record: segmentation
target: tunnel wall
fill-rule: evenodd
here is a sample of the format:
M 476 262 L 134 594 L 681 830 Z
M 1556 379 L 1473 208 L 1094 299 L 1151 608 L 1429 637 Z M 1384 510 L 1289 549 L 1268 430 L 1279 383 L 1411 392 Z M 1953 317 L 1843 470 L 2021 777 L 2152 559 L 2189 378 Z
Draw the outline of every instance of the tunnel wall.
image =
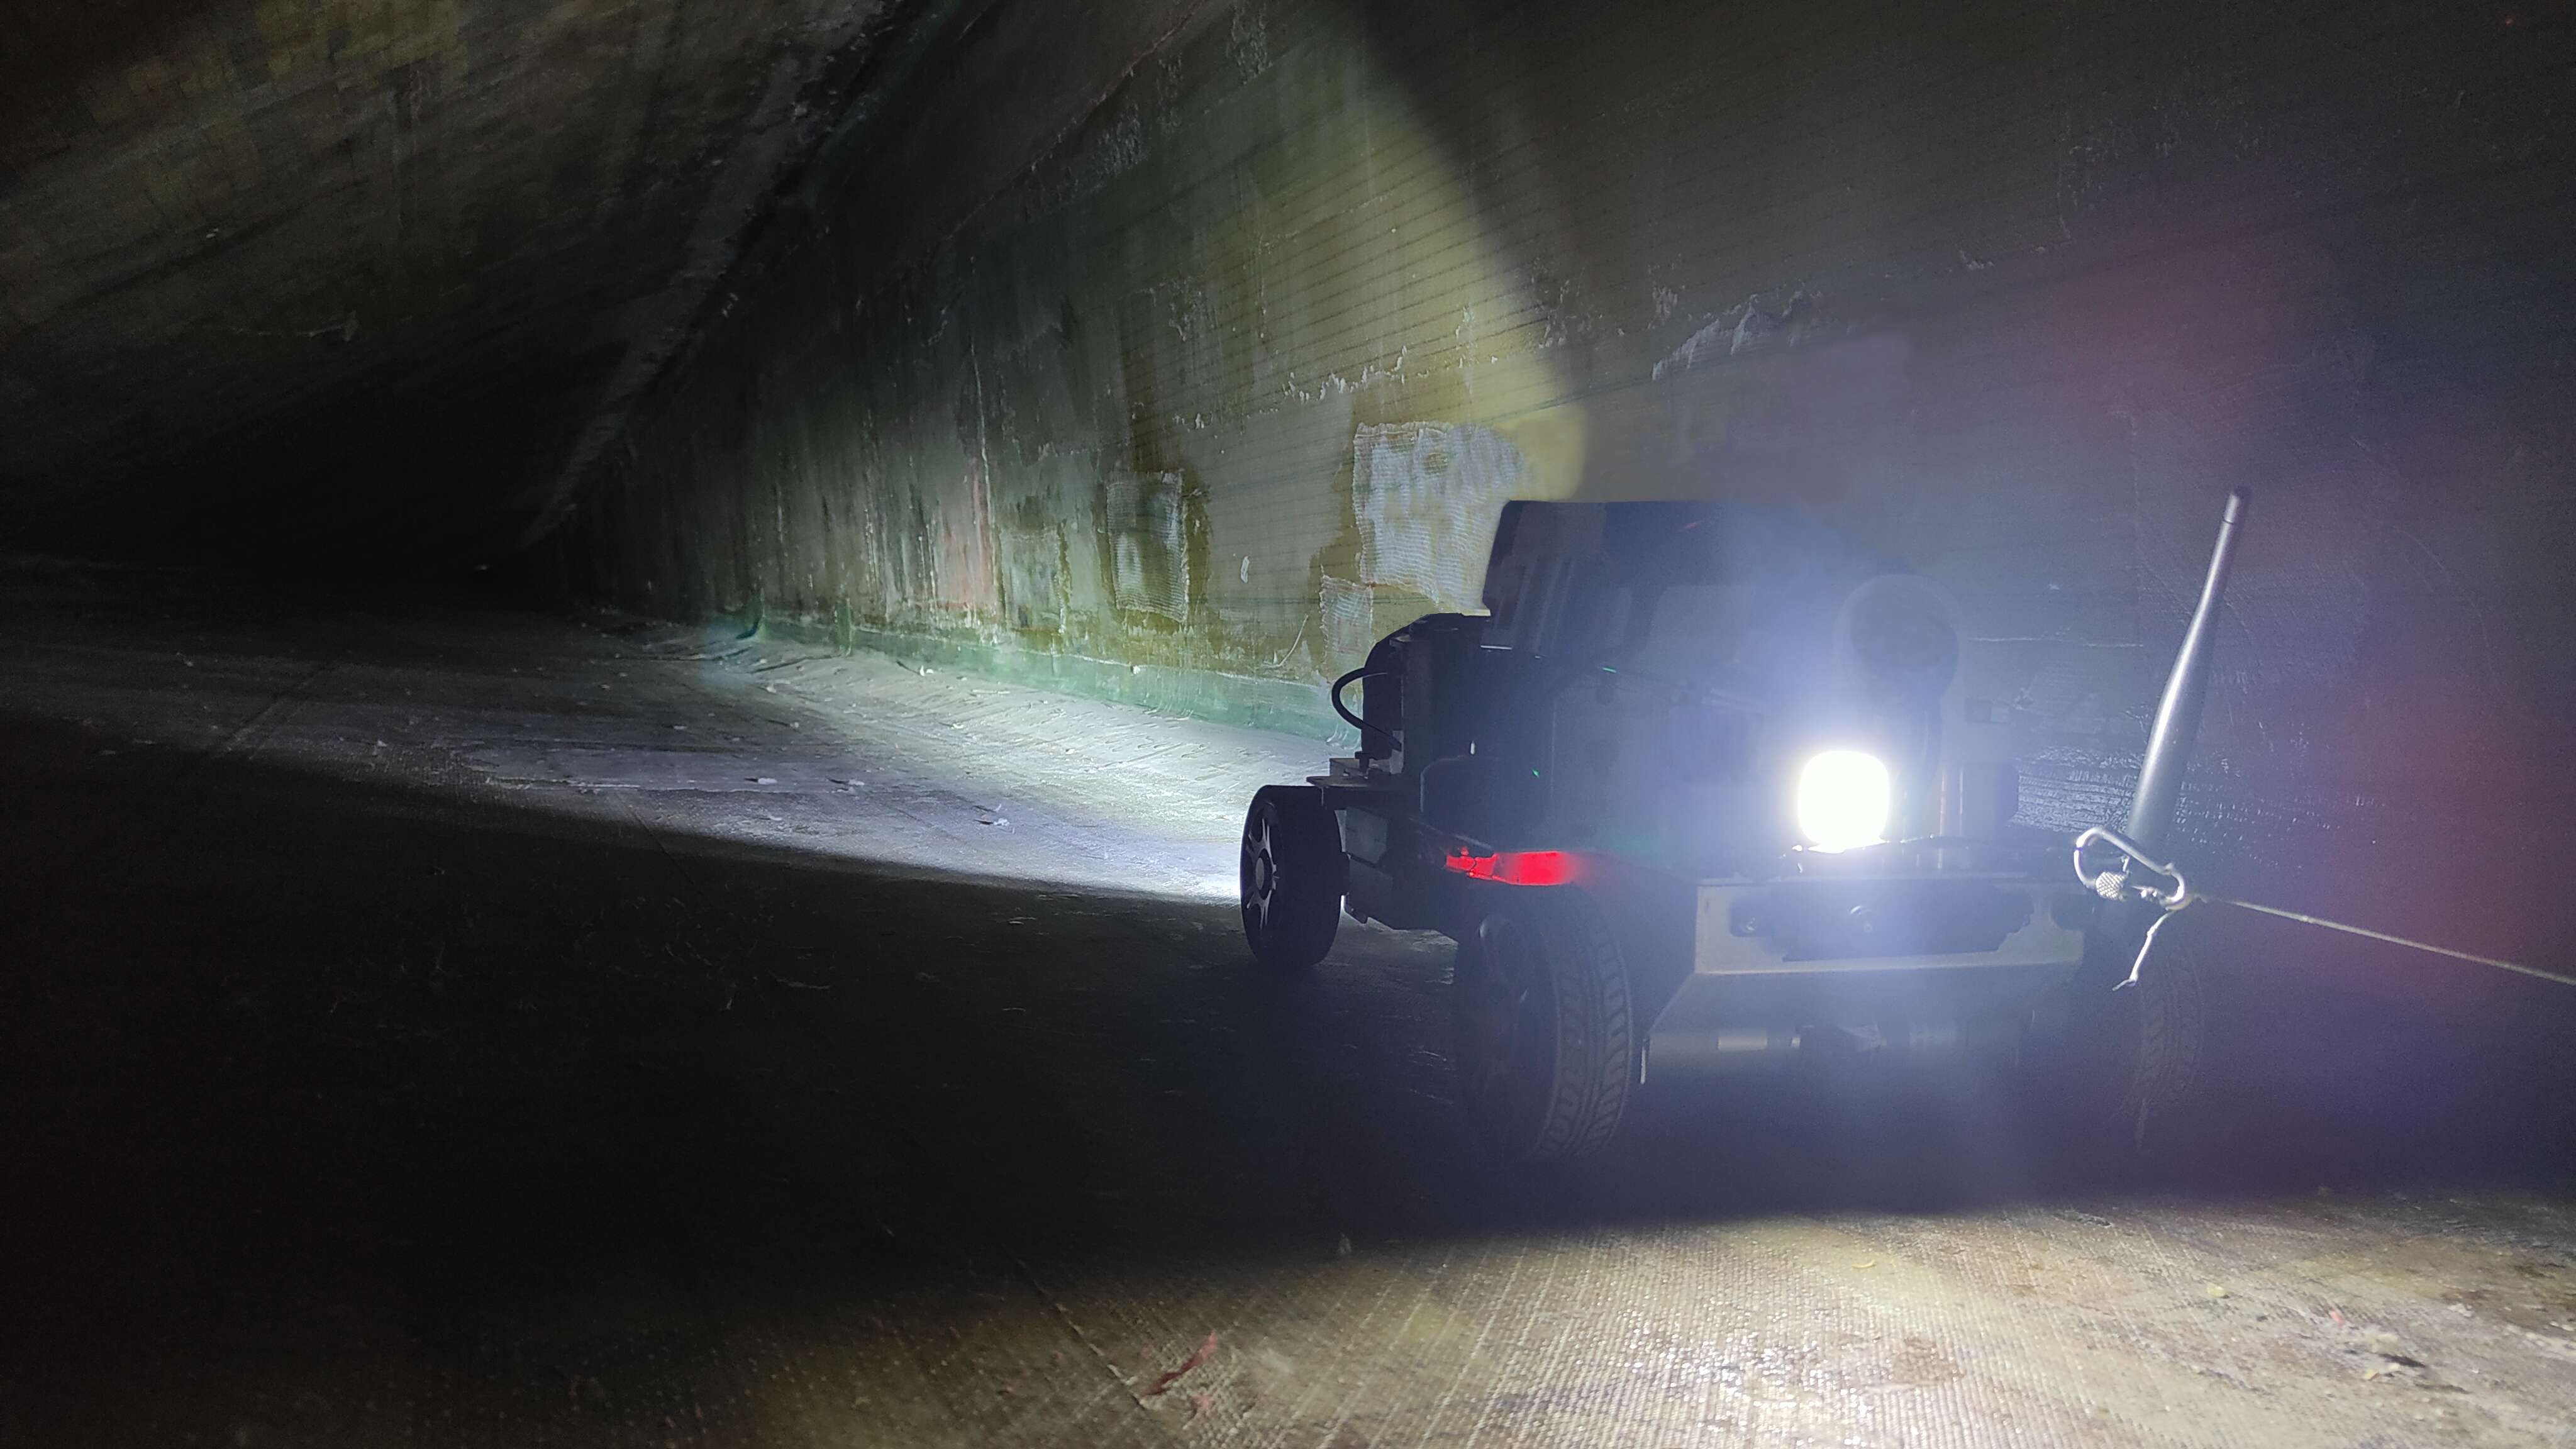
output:
M 2020 728 L 2026 822 L 2067 829 L 2117 814 L 2229 486 L 2257 491 L 2183 833 L 2200 852 L 2319 903 L 2364 903 L 2504 949 L 2558 949 L 2568 922 L 2556 907 L 2501 925 L 2496 906 L 2547 883 L 2503 838 L 2572 794 L 2554 744 L 2576 720 L 2570 573 L 2576 167 L 2566 17 L 2489 7 L 2157 5 L 1338 5 L 1320 0 L 1095 5 L 1085 25 L 1005 0 L 972 16 L 754 248 L 549 545 L 577 588 L 664 616 L 724 616 L 1228 719 L 1326 731 L 1321 685 L 1410 616 L 1474 603 L 1490 519 L 1505 497 L 1736 496 L 1801 511 L 1910 563 L 1957 595 L 1977 637 L 1975 669 Z

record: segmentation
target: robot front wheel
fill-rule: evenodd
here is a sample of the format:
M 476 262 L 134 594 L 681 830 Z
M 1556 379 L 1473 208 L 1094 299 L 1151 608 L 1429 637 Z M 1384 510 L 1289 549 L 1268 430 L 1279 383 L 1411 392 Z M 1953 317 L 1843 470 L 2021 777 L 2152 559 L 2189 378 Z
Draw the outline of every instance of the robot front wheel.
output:
M 1240 899 L 1244 932 L 1253 956 L 1264 966 L 1290 971 L 1311 968 L 1329 951 L 1337 931 L 1345 888 L 1347 864 L 1334 815 L 1324 807 L 1320 790 L 1312 786 L 1270 786 L 1257 791 L 1245 818 L 1240 855 Z
M 1468 1116 L 1491 1151 L 1505 1160 L 1534 1164 L 1569 1162 L 1595 1154 L 1612 1140 L 1637 1074 L 1638 1032 L 1627 980 L 1614 937 L 1595 902 L 1577 887 L 1496 887 L 1479 906 L 1477 926 L 1460 940 L 1452 995 L 1457 1063 Z
M 2214 983 L 2188 939 L 2164 936 L 2134 987 L 2113 989 L 2129 969 L 2136 943 L 2093 933 L 2088 940 L 2087 961 L 2070 987 L 2071 1018 L 2064 1029 L 2033 1045 L 2024 1060 L 2025 1078 L 2050 1118 L 2080 1137 L 2144 1154 L 2194 1156 L 2209 1146 L 2208 1135 L 2222 1126 L 2225 1095 L 2209 1052 L 2217 1015 Z

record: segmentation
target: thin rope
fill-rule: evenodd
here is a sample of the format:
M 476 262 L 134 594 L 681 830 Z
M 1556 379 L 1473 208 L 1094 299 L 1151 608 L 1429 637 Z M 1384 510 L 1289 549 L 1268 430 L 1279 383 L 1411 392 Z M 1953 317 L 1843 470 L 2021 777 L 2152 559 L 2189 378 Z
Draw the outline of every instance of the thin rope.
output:
M 2515 962 L 2486 957 L 2299 912 L 2193 891 L 2177 866 L 2153 860 L 2140 846 L 2106 827 L 2092 827 L 2074 841 L 2073 865 L 2077 879 L 2106 899 L 2138 898 L 2160 907 L 2161 913 L 2148 929 L 2124 987 L 2136 984 L 2163 921 L 2203 900 L 2462 960 L 2569 986 L 2576 986 L 2576 978 Z M 2137 865 L 2175 882 L 2171 892 L 2129 882 L 2126 868 L 2094 876 L 2084 868 L 2084 851 L 2096 841 L 2107 843 Z
M 2466 961 L 2570 986 L 2576 986 L 2576 977 L 2544 970 L 2524 964 L 2482 956 L 2302 913 L 2204 893 L 2195 893 L 2195 899 L 2231 906 Z
M 2174 916 L 2180 913 L 2181 907 L 2175 906 L 2160 912 L 2146 931 L 2128 977 L 2113 989 L 2118 990 L 2137 985 L 2146 962 L 2163 925 Z M 2184 904 L 2190 903 L 2187 897 Z

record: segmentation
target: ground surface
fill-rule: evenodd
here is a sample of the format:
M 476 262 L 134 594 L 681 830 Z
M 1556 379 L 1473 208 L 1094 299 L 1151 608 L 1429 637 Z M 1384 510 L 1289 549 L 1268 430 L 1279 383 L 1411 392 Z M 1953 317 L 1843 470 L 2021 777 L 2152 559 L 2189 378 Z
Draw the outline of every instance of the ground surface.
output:
M 2076 1154 L 1987 1092 L 1957 1083 L 1711 1100 L 1648 1096 L 1607 1161 L 1542 1181 L 1482 1165 L 1451 1101 L 1441 942 L 1355 926 L 1312 978 L 1272 979 L 1248 963 L 1231 919 L 1232 830 L 1252 787 L 1311 769 L 1320 747 L 719 634 L 560 621 L 455 602 L 397 610 L 284 606 L 174 576 L 19 567 L 0 578 L 9 919 L 1 953 L 0 1442 L 31 1444 L 2034 1445 L 2576 1444 L 2576 1200 L 2568 1189 L 2566 1006 L 2540 985 L 2413 1003 L 2337 996 L 2278 960 L 2240 974 L 2222 1047 L 2237 1101 L 2234 1133 L 2195 1174 Z

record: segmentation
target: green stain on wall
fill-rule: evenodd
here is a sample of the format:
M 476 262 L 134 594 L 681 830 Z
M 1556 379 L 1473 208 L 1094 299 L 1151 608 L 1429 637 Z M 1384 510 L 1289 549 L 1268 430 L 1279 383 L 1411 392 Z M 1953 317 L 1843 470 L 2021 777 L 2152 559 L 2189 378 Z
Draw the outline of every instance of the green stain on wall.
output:
M 2212 754 L 2302 740 L 2300 770 L 2362 757 L 2370 726 L 2349 683 L 2382 658 L 2363 636 L 2374 611 L 2426 622 L 2410 688 L 2576 714 L 2576 677 L 2559 662 L 2570 478 L 2563 239 L 2576 220 L 2576 130 L 2516 57 L 2436 16 L 2317 47 L 2318 15 L 2003 5 L 1728 7 L 1636 0 L 1606 8 L 1121 0 L 1065 15 L 1002 4 L 936 58 L 809 218 L 779 223 L 720 289 L 722 312 L 660 382 L 554 542 L 580 586 L 662 614 L 725 612 L 847 643 L 1213 715 L 1328 730 L 1322 686 L 1408 617 L 1473 601 L 1491 510 L 1504 497 L 1735 497 L 1801 513 L 1913 565 L 1955 593 L 2040 753 L 2123 771 L 2206 548 L 2203 518 L 2232 483 L 2260 477 L 2273 553 L 2251 558 L 2232 602 L 2261 658 L 2212 709 Z M 2485 138 L 2511 132 L 2530 154 L 2507 165 Z M 2389 90 L 2392 64 L 2430 100 Z
M 1487 242 L 1467 176 L 1328 6 L 1247 8 L 1176 40 L 1037 167 L 913 265 L 870 279 L 822 231 L 673 378 L 567 533 L 595 584 L 647 608 L 712 612 L 1064 687 L 1318 733 L 1338 729 L 1321 689 L 1380 633 L 1433 606 L 1472 607 L 1493 514 L 1509 493 L 1570 493 L 1580 474 L 1581 405 L 1545 347 L 1546 320 L 1526 278 Z M 1458 508 L 1388 472 L 1450 453 L 1475 496 Z M 650 554 L 657 590 L 637 592 L 635 560 Z

